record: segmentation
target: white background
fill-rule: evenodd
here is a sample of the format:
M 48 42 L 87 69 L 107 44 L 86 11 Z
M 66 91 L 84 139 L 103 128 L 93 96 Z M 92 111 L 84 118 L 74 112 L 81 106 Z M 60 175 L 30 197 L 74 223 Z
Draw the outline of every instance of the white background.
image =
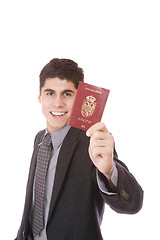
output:
M 104 114 L 103 119 L 109 130 L 114 136 L 119 157 L 129 168 L 143 188 L 145 193 L 143 209 L 137 215 L 125 215 L 114 213 L 107 205 L 101 229 L 105 240 L 110 239 L 158 239 L 159 235 L 160 196 L 159 189 L 159 147 L 160 131 L 159 124 L 160 120 L 159 105 L 160 101 L 159 92 L 160 68 L 160 12 L 159 1 L 137 0 L 115 0 L 109 1 L 105 0 L 57 1 L 27 0 L 29 1 L 7 0 L 0 3 L 0 78 L 0 128 L 1 136 L 0 141 L 1 161 L 0 188 L 1 194 L 0 201 L 1 225 L 0 238 L 4 240 L 10 240 L 15 238 L 19 226 L 22 214 L 25 194 L 25 188 L 28 175 L 28 170 L 33 147 L 34 134 L 45 127 L 45 121 L 41 113 L 41 109 L 37 100 L 40 69 L 54 57 L 70 58 L 77 62 L 84 69 L 86 82 L 107 88 L 111 90 Z

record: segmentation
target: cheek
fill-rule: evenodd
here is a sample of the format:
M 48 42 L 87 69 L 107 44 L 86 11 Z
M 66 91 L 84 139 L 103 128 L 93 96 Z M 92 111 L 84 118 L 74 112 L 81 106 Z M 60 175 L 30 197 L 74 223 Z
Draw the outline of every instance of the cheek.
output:
M 68 103 L 68 110 L 71 111 L 73 106 L 73 102 L 72 101 L 69 105 Z
M 50 105 L 49 102 L 44 101 L 44 103 L 42 100 L 41 104 L 42 110 L 43 112 L 47 112 Z
M 71 109 L 72 108 L 74 103 L 75 98 L 71 100 L 68 105 Z

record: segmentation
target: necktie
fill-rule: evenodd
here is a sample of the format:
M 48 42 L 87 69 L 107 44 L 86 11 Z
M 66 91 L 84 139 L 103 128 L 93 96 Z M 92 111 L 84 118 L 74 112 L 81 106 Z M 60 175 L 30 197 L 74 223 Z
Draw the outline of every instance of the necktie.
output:
M 35 179 L 34 198 L 34 205 L 33 212 L 32 225 L 32 229 L 33 235 L 34 237 L 40 234 L 44 227 L 44 203 L 45 185 L 48 167 L 49 165 L 50 156 L 52 148 L 51 134 L 47 133 L 42 144 L 39 149 L 37 157 L 37 164 L 35 174 Z

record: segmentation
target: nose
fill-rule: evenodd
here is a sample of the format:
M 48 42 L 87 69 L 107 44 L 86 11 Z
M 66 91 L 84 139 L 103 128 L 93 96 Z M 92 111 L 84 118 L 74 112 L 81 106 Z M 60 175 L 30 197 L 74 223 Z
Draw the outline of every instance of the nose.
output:
M 55 96 L 54 100 L 53 101 L 52 105 L 57 108 L 60 108 L 64 106 L 64 102 L 62 96 Z

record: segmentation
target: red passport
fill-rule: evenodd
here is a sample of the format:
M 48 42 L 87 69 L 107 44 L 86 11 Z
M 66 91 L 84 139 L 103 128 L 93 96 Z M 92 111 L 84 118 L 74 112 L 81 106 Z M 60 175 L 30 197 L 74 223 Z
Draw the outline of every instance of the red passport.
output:
M 68 123 L 68 125 L 85 130 L 87 130 L 93 125 L 101 121 L 102 116 L 105 106 L 110 90 L 102 88 L 92 85 L 86 83 L 80 82 L 78 88 L 74 103 L 72 109 L 72 110 Z

